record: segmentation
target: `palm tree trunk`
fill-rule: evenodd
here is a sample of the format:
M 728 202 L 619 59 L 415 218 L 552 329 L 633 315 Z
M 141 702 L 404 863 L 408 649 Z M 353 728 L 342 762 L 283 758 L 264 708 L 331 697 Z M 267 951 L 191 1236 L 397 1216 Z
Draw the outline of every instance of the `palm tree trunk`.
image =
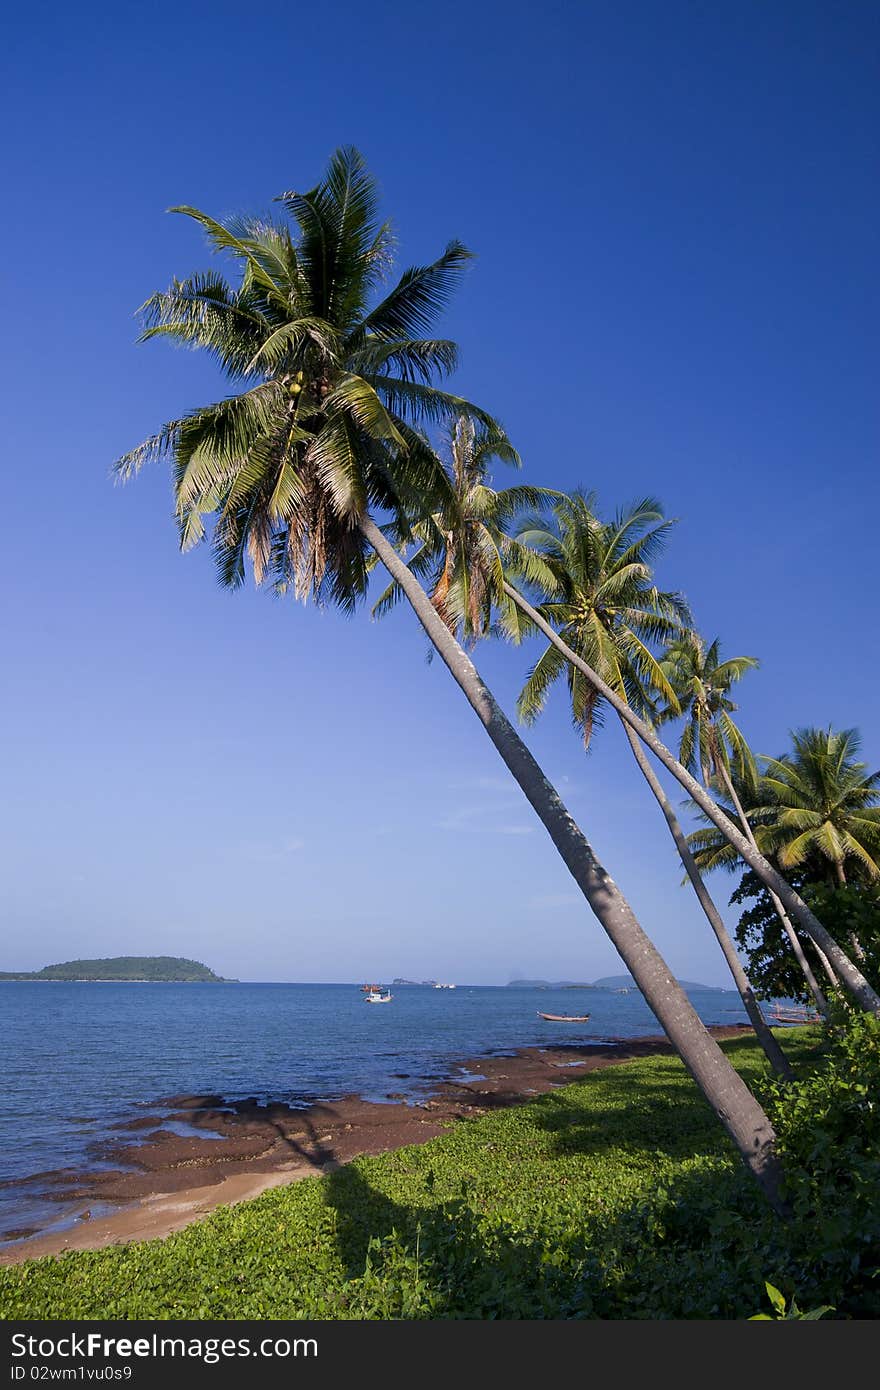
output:
M 623 723 L 623 728 L 637 763 L 661 808 L 685 870 L 699 902 L 720 945 L 751 1023 L 770 1065 L 777 1074 L 791 1080 L 793 1073 L 783 1050 L 767 1024 L 728 932 L 702 878 L 674 810 L 637 737 L 627 725 Z
M 855 956 L 858 961 L 865 961 L 866 955 L 861 943 L 855 933 L 851 932 L 849 935 L 849 940 Z
M 831 1017 L 827 1001 L 817 982 L 795 931 L 779 898 L 772 889 L 768 889 L 772 903 L 800 967 L 818 1010 L 826 1021 Z M 746 837 L 753 848 L 757 850 L 757 845 L 753 831 L 732 782 L 728 770 L 720 760 L 716 760 L 716 770 L 736 811 Z
M 865 952 L 855 932 L 849 932 L 849 939 L 854 954 L 857 960 L 864 961 L 866 957 Z M 839 887 L 846 888 L 847 882 L 843 861 L 835 859 L 834 865 Z
M 505 581 L 503 590 L 576 668 L 581 671 L 600 694 L 679 782 L 764 884 L 779 897 L 813 941 L 825 951 L 846 988 L 865 1011 L 880 1016 L 880 997 L 796 892 L 715 803 L 698 782 L 664 745 L 654 732 L 617 694 L 603 679 L 566 644 L 555 630 L 517 590 Z
M 784 1210 L 779 1189 L 783 1171 L 773 1149 L 775 1134 L 768 1118 L 693 1010 L 690 1001 L 641 927 L 620 890 L 597 859 L 588 841 L 574 822 L 556 792 L 481 679 L 470 660 L 438 616 L 426 593 L 372 519 L 365 515 L 358 522 L 364 536 L 406 596 L 425 631 L 470 704 L 514 778 L 546 828 L 554 844 L 599 921 L 614 944 L 681 1059 L 730 1136 L 771 1205 L 781 1214 Z
M 814 942 L 814 948 L 819 959 L 821 965 L 832 988 L 839 988 L 840 982 L 831 965 L 827 957 L 818 945 Z

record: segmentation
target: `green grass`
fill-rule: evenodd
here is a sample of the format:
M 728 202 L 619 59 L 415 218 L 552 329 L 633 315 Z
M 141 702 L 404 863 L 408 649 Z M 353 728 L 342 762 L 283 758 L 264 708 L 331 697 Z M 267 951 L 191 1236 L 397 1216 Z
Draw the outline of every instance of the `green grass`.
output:
M 207 1219 L 163 1240 L 71 1254 L 0 1270 L 0 1310 L 6 1318 L 272 1319 L 745 1317 L 766 1308 L 765 1279 L 806 1307 L 824 1301 L 845 1309 L 845 1291 L 828 1288 L 791 1231 L 771 1215 L 709 1109 L 678 1061 L 664 1056 L 605 1069 L 519 1107 L 461 1123 L 434 1141 L 351 1163 L 333 1174 L 273 1190 L 252 1201 L 218 1210 Z M 764 1072 L 762 1054 L 746 1039 L 725 1047 L 750 1084 Z M 798 1066 L 809 1064 L 816 1033 L 802 1028 L 785 1034 L 786 1049 Z

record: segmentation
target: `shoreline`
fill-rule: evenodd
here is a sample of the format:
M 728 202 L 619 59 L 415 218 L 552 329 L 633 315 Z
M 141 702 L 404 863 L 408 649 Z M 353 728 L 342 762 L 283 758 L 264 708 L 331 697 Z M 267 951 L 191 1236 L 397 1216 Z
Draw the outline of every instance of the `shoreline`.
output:
M 359 1156 L 377 1154 L 434 1138 L 459 1121 L 530 1100 L 596 1070 L 646 1056 L 670 1054 L 674 1051 L 663 1034 L 643 1038 L 521 1047 L 507 1054 L 471 1058 L 454 1064 L 454 1075 L 432 1086 L 420 1100 L 390 1094 L 384 1103 L 351 1096 L 297 1107 L 282 1103 L 262 1105 L 253 1099 L 230 1103 L 218 1096 L 176 1096 L 155 1102 L 162 1115 L 146 1115 L 116 1125 L 120 1143 L 107 1145 L 105 1155 L 117 1168 L 47 1172 L 22 1180 L 21 1187 L 41 1183 L 53 1199 L 70 1206 L 70 1224 L 61 1229 L 24 1231 L 0 1248 L 0 1265 L 16 1264 L 43 1256 L 164 1237 L 211 1213 L 217 1207 L 255 1197 L 270 1188 L 327 1173 Z M 752 1027 L 743 1023 L 708 1027 L 716 1041 L 748 1035 Z M 162 1127 L 175 1123 L 182 1134 Z M 112 1208 L 93 1215 L 92 1207 Z

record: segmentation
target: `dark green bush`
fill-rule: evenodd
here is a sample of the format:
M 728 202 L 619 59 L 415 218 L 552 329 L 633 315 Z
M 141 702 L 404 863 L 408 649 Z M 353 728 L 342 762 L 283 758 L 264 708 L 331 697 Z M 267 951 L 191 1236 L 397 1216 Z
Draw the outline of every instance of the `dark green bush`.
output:
M 768 1083 L 765 1098 L 778 1134 L 777 1147 L 786 1171 L 785 1195 L 792 1209 L 791 1249 L 804 1268 L 798 1288 L 802 1302 L 822 1296 L 833 1302 L 835 1290 L 846 1289 L 846 1305 L 851 1314 L 873 1316 L 880 1314 L 880 1019 L 838 1007 L 811 1072 L 790 1084 Z

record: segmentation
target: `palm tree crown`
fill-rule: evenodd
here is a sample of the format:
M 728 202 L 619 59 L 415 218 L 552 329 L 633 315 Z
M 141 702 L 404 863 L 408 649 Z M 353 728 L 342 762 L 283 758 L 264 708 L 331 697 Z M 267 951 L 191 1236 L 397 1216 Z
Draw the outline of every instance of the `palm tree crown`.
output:
M 534 579 L 549 579 L 540 559 L 511 540 L 504 529 L 519 512 L 540 507 L 559 494 L 538 487 L 521 485 L 497 491 L 490 486 L 489 467 L 494 459 L 519 467 L 520 459 L 503 432 L 462 415 L 447 425 L 437 461 L 448 477 L 449 487 L 437 506 L 422 517 L 392 522 L 384 531 L 402 548 L 412 541 L 417 547 L 407 562 L 409 569 L 425 580 L 435 608 L 447 627 L 459 637 L 472 640 L 490 633 L 496 613 L 507 634 L 519 638 L 524 623 L 503 590 L 506 573 L 527 574 Z M 380 617 L 400 598 L 400 586 L 393 581 L 378 599 L 372 611 Z
M 707 873 L 719 868 L 731 873 L 743 867 L 741 855 L 726 836 L 714 825 L 706 823 L 704 827 L 690 833 L 687 838 L 696 863 L 701 872 Z M 747 770 L 744 776 L 740 776 L 732 769 L 729 774 L 737 799 L 747 816 L 748 822 L 762 853 L 768 854 L 755 808 L 762 797 L 759 788 L 760 779 L 756 767 L 753 774 Z M 731 821 L 738 820 L 739 810 L 727 793 L 721 789 L 713 789 L 713 799 Z M 705 813 L 691 800 L 688 807 L 702 822 L 708 822 Z
M 309 192 L 280 195 L 288 221 L 251 217 L 216 220 L 192 207 L 174 208 L 202 225 L 214 250 L 230 254 L 241 274 L 235 289 L 216 273 L 196 274 L 151 297 L 142 308 L 144 339 L 163 337 L 208 351 L 235 385 L 236 394 L 178 417 L 116 463 L 117 474 L 128 477 L 149 459 L 171 457 L 181 544 L 185 548 L 204 537 L 204 517 L 214 515 L 213 547 L 222 583 L 240 585 L 248 556 L 258 583 L 269 574 L 278 587 L 351 607 L 366 587 L 365 541 L 356 524 L 371 504 L 399 514 L 431 497 L 445 498 L 449 483 L 419 428 L 462 414 L 503 435 L 489 415 L 435 385 L 457 365 L 456 344 L 426 335 L 451 293 L 471 253 L 454 240 L 432 264 L 408 269 L 384 298 L 377 293 L 391 263 L 392 239 L 389 224 L 377 221 L 377 188 L 356 149 L 337 150 L 321 183 Z
M 778 759 L 768 757 L 759 788 L 764 804 L 756 806 L 756 815 L 763 823 L 760 838 L 784 869 L 801 868 L 811 863 L 828 866 L 841 886 L 846 883 L 846 861 L 853 862 L 861 875 L 870 879 L 880 878 L 877 860 L 880 846 L 880 773 L 868 774 L 866 763 L 856 760 L 861 744 L 856 730 L 804 728 L 792 732 L 793 751 Z
M 648 498 L 618 512 L 609 523 L 595 516 L 596 496 L 578 492 L 557 499 L 550 523 L 536 519 L 519 530 L 517 542 L 537 552 L 550 577 L 550 596 L 537 610 L 557 630 L 564 642 L 644 717 L 653 714 L 655 693 L 674 706 L 677 696 L 649 644 L 679 635 L 690 614 L 681 594 L 660 591 L 653 582 L 650 562 L 661 548 L 672 525 L 655 499 Z M 575 722 L 587 747 L 599 717 L 599 696 L 591 683 L 551 642 L 530 672 L 517 704 L 521 715 L 529 723 L 542 711 L 552 685 L 565 673 Z
M 701 775 L 706 786 L 723 771 L 745 780 L 754 776 L 754 759 L 745 737 L 731 717 L 738 707 L 729 697 L 730 688 L 759 663 L 755 657 L 743 656 L 721 661 L 719 640 L 715 639 L 707 648 L 698 633 L 690 630 L 671 643 L 662 659 L 662 666 L 676 694 L 678 708 L 671 706 L 661 717 L 666 720 L 682 713 L 686 721 L 680 744 L 679 757 L 682 764 L 695 775 Z

